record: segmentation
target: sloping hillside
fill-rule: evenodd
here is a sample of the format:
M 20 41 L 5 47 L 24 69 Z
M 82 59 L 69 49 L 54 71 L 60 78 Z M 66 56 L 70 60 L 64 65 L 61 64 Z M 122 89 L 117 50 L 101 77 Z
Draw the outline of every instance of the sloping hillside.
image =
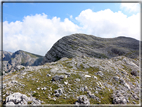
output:
M 139 76 L 139 65 L 138 60 L 130 59 L 124 56 L 115 57 L 110 59 L 102 59 L 86 57 L 64 58 L 56 62 L 48 63 L 44 65 L 38 66 L 29 67 L 25 67 L 16 72 L 11 73 L 4 77 L 4 88 L 3 86 L 4 98 L 5 98 L 15 92 L 19 92 L 26 95 L 35 97 L 39 100 L 44 104 L 139 104 L 140 85 Z M 81 95 L 85 98 L 87 102 L 80 102 L 79 97 L 80 99 Z
M 126 56 L 130 58 L 138 58 L 139 54 L 139 41 L 132 38 L 125 37 L 109 38 L 100 38 L 92 35 L 80 34 L 71 34 L 73 35 L 66 36 L 57 41 L 53 46 L 47 53 L 44 58 L 43 63 L 43 64 L 47 62 L 53 62 L 58 60 L 61 58 L 66 57 L 71 58 L 77 56 L 81 56 L 83 55 L 88 57 L 105 58 L 110 58 L 123 55 L 124 56 Z

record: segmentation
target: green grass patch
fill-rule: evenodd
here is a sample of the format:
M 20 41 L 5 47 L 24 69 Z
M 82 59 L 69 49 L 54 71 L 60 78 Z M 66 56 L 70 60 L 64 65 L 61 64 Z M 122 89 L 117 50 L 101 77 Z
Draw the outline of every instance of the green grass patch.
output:
M 106 88 L 103 90 L 99 91 L 99 92 L 96 96 L 100 98 L 101 102 L 96 101 L 95 103 L 98 104 L 112 104 L 113 99 L 112 98 L 113 91 L 111 89 L 110 91 Z M 94 104 L 94 103 L 93 102 L 93 104 Z

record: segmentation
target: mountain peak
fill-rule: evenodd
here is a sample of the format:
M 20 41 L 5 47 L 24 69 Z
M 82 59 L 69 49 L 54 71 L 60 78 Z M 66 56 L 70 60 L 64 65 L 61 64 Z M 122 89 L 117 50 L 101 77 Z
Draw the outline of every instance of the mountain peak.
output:
M 6 57 L 3 57 L 3 61 L 6 61 L 2 64 L 4 64 L 4 69 L 3 67 L 4 71 L 9 72 L 14 70 L 14 68 L 18 65 L 31 66 L 35 65 L 33 66 L 38 65 L 41 63 L 43 56 L 38 55 L 27 52 L 22 50 L 19 50 L 17 51 L 12 54 L 9 53 L 5 51 L 4 54 L 5 52 L 4 56 Z
M 83 55 L 88 57 L 105 58 L 110 58 L 118 56 L 122 56 L 122 55 L 133 58 L 137 58 L 138 56 L 139 46 L 139 42 L 136 40 L 131 38 L 131 39 L 127 37 L 123 37 L 123 36 L 115 38 L 102 38 L 91 35 L 77 33 L 75 34 L 69 35 L 64 37 L 57 41 L 47 53 L 44 58 L 43 63 L 49 62 L 53 62 L 58 60 L 64 57 L 72 58 L 73 57 L 77 56 L 81 56 Z

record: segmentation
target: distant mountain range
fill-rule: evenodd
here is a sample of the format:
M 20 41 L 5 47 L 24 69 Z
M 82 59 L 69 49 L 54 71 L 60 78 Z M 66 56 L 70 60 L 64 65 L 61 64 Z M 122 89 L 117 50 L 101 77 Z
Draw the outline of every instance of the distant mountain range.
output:
M 19 50 L 13 53 L 4 51 L 3 52 L 3 70 L 7 72 L 13 71 L 14 69 L 17 65 L 30 66 L 35 66 L 39 65 L 43 58 L 43 56 L 38 55 L 31 53 L 21 50 Z

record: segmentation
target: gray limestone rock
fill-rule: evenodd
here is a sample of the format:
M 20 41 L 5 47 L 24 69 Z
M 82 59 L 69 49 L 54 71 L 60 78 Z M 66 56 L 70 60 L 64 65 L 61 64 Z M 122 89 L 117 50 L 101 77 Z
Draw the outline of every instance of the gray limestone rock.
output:
M 121 93 L 121 91 L 116 91 L 113 95 L 113 104 L 127 104 L 127 100 L 128 101 L 126 97 L 124 97 Z
M 57 75 L 52 77 L 52 81 L 58 81 L 62 79 L 64 79 L 64 75 Z
M 114 76 L 113 79 L 117 81 L 119 81 L 119 77 L 118 76 Z
M 51 75 L 52 74 L 47 74 L 47 77 L 50 77 Z
M 74 104 L 79 105 L 81 104 L 86 105 L 90 105 L 90 102 L 86 95 L 80 95 L 78 98 L 77 102 Z
M 15 68 L 16 72 L 17 71 L 21 69 L 25 69 L 25 66 L 21 65 L 17 65 Z
M 139 71 L 133 70 L 131 72 L 132 75 L 137 76 L 139 75 L 138 72 Z
M 54 91 L 56 93 L 54 95 L 57 97 L 61 96 L 63 94 L 63 90 L 64 89 L 60 88 Z
M 133 97 L 137 100 L 139 100 L 139 97 L 135 94 L 133 94 Z
M 119 37 L 110 39 L 106 38 L 100 38 L 92 35 L 82 34 L 81 34 L 77 33 L 79 34 L 74 34 L 67 36 L 64 37 L 57 41 L 52 47 L 46 54 L 42 62 L 42 64 L 46 63 L 47 62 L 53 62 L 59 60 L 64 57 L 70 58 L 78 56 L 82 56 L 82 58 L 90 57 L 103 58 L 110 58 L 123 55 L 127 55 L 127 57 L 136 58 L 138 58 L 139 52 L 139 42 L 136 40 L 131 38 L 125 37 Z M 84 67 L 88 67 L 87 65 Z M 133 54 L 132 52 L 133 50 Z M 128 53 L 130 54 L 127 54 Z
M 84 92 L 84 87 L 80 87 L 80 91 Z
M 14 93 L 6 97 L 6 105 L 27 105 L 29 101 L 33 103 L 31 104 L 41 104 L 41 101 L 37 100 L 33 97 L 28 97 L 25 95 L 18 92 L 17 92 L 15 93 Z
M 75 81 L 79 82 L 81 80 L 78 78 L 76 78 Z
M 122 78 L 120 78 L 120 84 L 125 84 L 125 80 Z
M 92 92 L 91 91 L 87 91 L 87 93 L 90 98 L 97 99 L 95 95 L 90 93 Z
M 97 74 L 98 75 L 102 77 L 103 77 L 104 73 L 103 75 L 102 71 L 98 71 Z
M 86 86 L 84 86 L 84 91 L 88 91 L 88 87 Z

